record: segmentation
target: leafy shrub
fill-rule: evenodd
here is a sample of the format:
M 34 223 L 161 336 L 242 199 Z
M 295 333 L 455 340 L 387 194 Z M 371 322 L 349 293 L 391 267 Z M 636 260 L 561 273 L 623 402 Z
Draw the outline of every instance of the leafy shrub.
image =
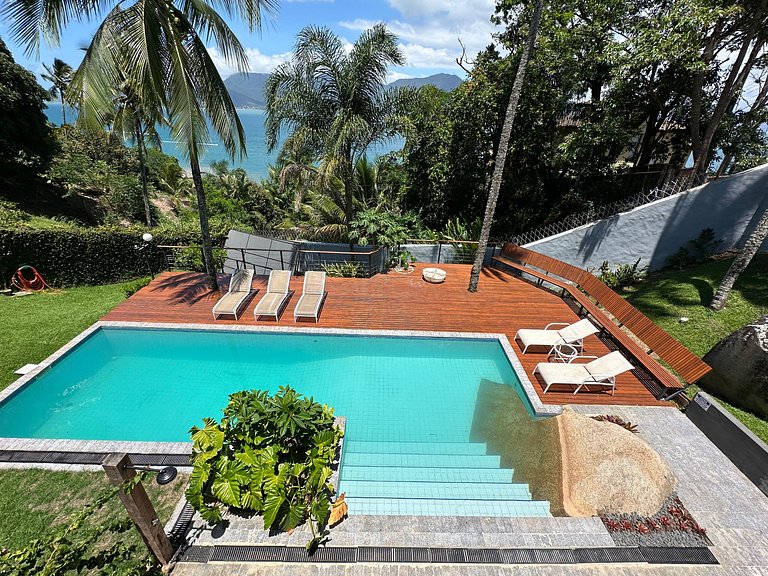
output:
M 136 251 L 135 246 L 141 243 L 141 234 L 146 231 L 140 228 L 126 229 L 103 227 L 97 228 L 34 230 L 30 229 L 0 230 L 0 275 L 8 279 L 19 266 L 26 264 L 34 266 L 51 286 L 66 286 L 90 284 L 104 284 L 145 276 L 147 269 L 147 256 L 153 271 L 162 270 L 165 266 L 164 256 L 161 252 L 152 248 L 143 252 Z M 200 243 L 199 233 L 189 229 L 158 229 L 152 231 L 155 238 L 153 244 L 187 245 Z M 214 243 L 221 239 L 214 237 Z
M 416 263 L 416 259 L 410 251 L 402 249 L 397 251 L 390 256 L 389 265 L 390 268 L 396 268 L 402 270 L 406 270 L 410 269 L 412 263 Z
M 667 260 L 667 265 L 676 269 L 682 269 L 694 263 L 702 262 L 715 254 L 722 240 L 716 238 L 715 231 L 711 228 L 707 228 L 702 230 L 698 237 L 689 241 L 686 245 L 682 246 L 673 254 Z
M 423 226 L 418 216 L 410 212 L 405 214 L 384 211 L 372 208 L 358 212 L 355 218 L 350 224 L 349 237 L 352 242 L 356 242 L 360 244 L 393 247 L 398 246 L 409 237 L 419 236 Z
M 14 227 L 27 221 L 30 219 L 30 215 L 17 207 L 15 203 L 0 199 L 0 227 Z
M 151 281 L 151 277 L 146 277 L 135 280 L 128 284 L 124 290 L 126 298 L 130 297 L 137 292 L 142 288 L 148 285 Z
M 335 425 L 332 409 L 304 397 L 289 387 L 281 387 L 279 392 L 272 397 L 265 391 L 242 391 L 232 394 L 220 423 L 210 418 L 205 418 L 203 428 L 193 427 L 190 431 L 193 443 L 192 461 L 193 469 L 186 495 L 188 501 L 210 524 L 222 521 L 222 506 L 262 513 L 265 529 L 291 530 L 309 520 L 313 536 L 307 548 L 313 548 L 325 535 L 334 489 L 329 482 L 342 433 Z
M 361 264 L 357 262 L 343 262 L 339 263 L 326 263 L 321 266 L 329 277 L 336 277 L 357 278 L 365 276 L 363 268 Z
M 603 262 L 599 269 L 599 279 L 612 289 L 622 289 L 640 282 L 643 278 L 645 273 L 645 268 L 638 268 L 641 260 L 639 257 L 634 264 L 622 264 L 613 269 L 607 261 Z
M 175 256 L 175 262 L 176 268 L 186 270 L 201 272 L 205 270 L 201 246 L 195 245 L 181 249 Z M 226 250 L 219 248 L 214 248 L 212 252 L 215 269 L 221 269 L 227 256 Z

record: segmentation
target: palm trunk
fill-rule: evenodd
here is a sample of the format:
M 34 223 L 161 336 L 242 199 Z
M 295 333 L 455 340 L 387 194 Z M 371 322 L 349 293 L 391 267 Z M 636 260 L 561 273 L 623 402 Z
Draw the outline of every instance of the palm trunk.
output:
M 153 227 L 148 190 L 144 151 L 145 149 L 143 134 L 140 120 L 137 117 L 135 124 L 136 139 L 140 165 L 140 172 L 142 187 L 143 200 L 147 225 L 150 229 Z
M 743 249 L 735 258 L 717 290 L 709 307 L 715 311 L 719 311 L 724 307 L 729 294 L 740 275 L 747 267 L 768 236 L 768 207 L 763 213 L 762 217 L 753 231 L 748 236 Z
M 202 238 L 202 250 L 205 269 L 209 279 L 209 286 L 211 290 L 218 291 L 217 271 L 214 266 L 212 248 L 207 211 L 207 205 L 199 162 L 196 156 L 192 155 L 190 159 L 190 166 L 194 185 L 196 193 Z
M 528 41 L 521 56 L 508 104 L 497 151 L 493 174 L 481 232 L 470 277 L 468 292 L 476 292 L 480 273 L 483 264 L 500 190 L 513 125 L 526 71 L 527 65 L 534 48 L 543 6 L 543 0 L 537 0 L 531 20 Z
M 65 105 L 64 98 L 64 94 L 60 88 L 59 90 L 60 100 L 62 108 L 63 125 L 67 125 L 66 118 Z

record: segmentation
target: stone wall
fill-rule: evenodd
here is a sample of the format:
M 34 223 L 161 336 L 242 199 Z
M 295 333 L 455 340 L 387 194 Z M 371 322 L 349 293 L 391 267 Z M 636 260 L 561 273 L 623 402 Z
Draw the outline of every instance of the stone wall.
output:
M 583 268 L 598 267 L 606 260 L 613 264 L 633 263 L 639 258 L 651 271 L 665 266 L 667 258 L 700 234 L 703 229 L 711 228 L 722 242 L 718 249 L 725 250 L 736 248 L 745 230 L 750 230 L 756 225 L 760 213 L 768 207 L 768 164 L 713 181 L 683 193 L 642 206 L 630 211 L 541 240 L 526 245 L 526 247 Z M 762 249 L 768 249 L 767 243 Z

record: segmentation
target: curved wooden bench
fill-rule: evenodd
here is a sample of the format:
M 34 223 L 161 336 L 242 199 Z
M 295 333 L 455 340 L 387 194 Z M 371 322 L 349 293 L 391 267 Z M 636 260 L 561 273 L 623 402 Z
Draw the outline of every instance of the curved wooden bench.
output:
M 678 379 L 649 355 L 655 353 L 684 379 L 689 386 L 711 371 L 711 367 L 694 354 L 591 273 L 551 257 L 509 243 L 504 245 L 500 254 L 493 258 L 494 262 L 513 268 L 533 277 L 540 286 L 545 282 L 561 290 L 561 296 L 568 295 L 610 335 L 612 339 L 652 376 L 667 389 L 662 396 L 668 399 L 678 394 L 685 388 Z M 622 326 L 649 348 L 644 349 L 623 330 Z M 603 310 L 608 311 L 619 323 L 612 321 Z

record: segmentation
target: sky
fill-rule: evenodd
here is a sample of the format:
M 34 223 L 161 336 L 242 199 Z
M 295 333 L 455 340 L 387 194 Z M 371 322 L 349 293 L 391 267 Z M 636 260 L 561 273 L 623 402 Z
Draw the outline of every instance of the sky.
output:
M 250 33 L 244 24 L 228 19 L 235 33 L 247 51 L 252 72 L 270 72 L 275 66 L 289 58 L 297 33 L 307 25 L 328 27 L 347 43 L 352 44 L 362 31 L 380 21 L 398 36 L 400 47 L 407 61 L 406 66 L 391 69 L 389 81 L 407 77 L 422 77 L 437 73 L 450 73 L 465 77 L 464 71 L 454 61 L 462 52 L 460 39 L 471 57 L 491 43 L 495 28 L 490 20 L 494 7 L 494 0 L 382 0 L 279 0 L 278 10 L 272 14 L 266 14 L 261 32 Z M 39 75 L 43 70 L 43 63 L 50 63 L 56 56 L 75 67 L 82 58 L 82 50 L 89 42 L 99 22 L 71 22 L 64 32 L 60 47 L 42 46 L 39 57 L 27 57 L 21 47 L 11 40 L 7 23 L 0 21 L 0 35 L 10 48 L 16 61 Z M 225 78 L 236 71 L 218 53 L 212 46 L 209 51 L 221 74 Z

